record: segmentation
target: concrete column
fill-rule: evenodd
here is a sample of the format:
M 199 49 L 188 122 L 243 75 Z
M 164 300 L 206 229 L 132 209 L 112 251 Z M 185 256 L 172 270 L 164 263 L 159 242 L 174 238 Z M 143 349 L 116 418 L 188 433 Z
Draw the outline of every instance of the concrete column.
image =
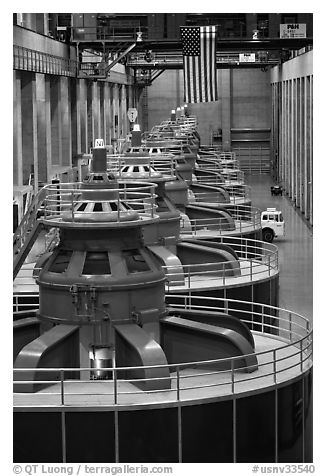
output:
M 78 79 L 76 87 L 76 102 L 77 136 L 77 154 L 87 153 L 87 144 L 88 140 L 87 133 L 87 93 L 86 80 L 82 79 Z
M 36 31 L 41 34 L 44 34 L 44 14 L 42 13 L 36 13 L 35 15 L 35 19 Z
M 308 117 L 309 139 L 309 175 L 308 180 L 309 202 L 309 221 L 312 226 L 313 224 L 313 78 L 312 74 L 309 78 L 309 113 Z
M 132 85 L 129 85 L 128 88 L 128 108 L 136 107 L 135 104 L 134 89 Z
M 92 145 L 93 147 L 94 141 L 93 129 L 92 100 L 92 95 L 93 89 L 92 84 L 94 84 L 90 81 L 86 81 L 87 93 L 86 99 L 87 115 L 87 120 L 86 124 L 87 130 L 87 153 Z
M 72 159 L 76 157 L 78 153 L 77 148 L 77 85 L 78 79 L 74 78 L 70 78 L 69 83 L 69 90 L 71 110 L 71 135 L 72 155 Z
M 38 161 L 38 171 L 39 181 L 46 183 L 49 179 L 49 172 L 52 162 L 51 139 L 51 127 L 50 104 L 50 92 L 49 81 L 45 75 L 37 73 L 35 74 L 36 88 L 36 101 L 37 123 L 37 139 Z
M 231 151 L 231 70 L 227 69 L 219 70 L 218 78 L 218 82 L 221 93 L 221 100 L 222 136 L 222 146 L 224 151 Z
M 286 102 L 285 100 L 286 92 L 285 83 L 283 80 L 281 84 L 282 92 L 282 126 L 280 130 L 281 135 L 282 153 L 282 161 L 281 159 L 282 168 L 281 179 L 285 186 L 285 180 L 286 176 L 285 171 L 285 135 L 286 117 L 285 106 Z
M 116 140 L 118 138 L 119 130 L 119 88 L 117 84 L 114 84 L 113 89 L 113 102 L 112 106 L 113 114 L 113 122 L 114 132 L 113 136 Z
M 35 192 L 38 188 L 38 161 L 37 138 L 37 116 L 35 75 L 32 73 L 24 72 L 21 77 L 21 83 L 22 125 L 22 142 L 23 164 L 23 184 L 27 184 L 29 176 L 33 168 L 34 174 Z
M 13 74 L 13 184 L 19 186 L 23 186 L 23 166 L 22 143 L 22 115 L 21 92 L 21 75 L 20 71 L 15 71 L 14 69 Z
M 58 77 L 51 76 L 50 98 L 51 108 L 51 137 L 52 165 L 60 165 L 62 162 L 62 139 L 61 116 L 61 111 L 60 88 L 60 78 Z
M 99 82 L 99 130 L 99 137 L 104 139 L 104 87 L 105 83 L 103 82 Z
M 298 81 L 298 98 L 299 102 L 298 107 L 298 115 L 299 119 L 298 132 L 299 161 L 300 165 L 299 194 L 300 201 L 299 205 L 304 214 L 304 186 L 305 180 L 304 157 L 304 115 L 303 117 L 304 111 L 303 97 L 304 85 L 304 78 L 300 78 L 296 81 Z
M 290 179 L 291 190 L 290 195 L 292 200 L 295 200 L 295 188 L 294 184 L 295 180 L 295 172 L 296 174 L 295 165 L 294 140 L 294 129 L 295 119 L 294 115 L 295 111 L 294 96 L 294 78 L 290 82 L 290 158 L 290 165 L 291 163 L 290 172 L 291 172 Z
M 43 13 L 43 25 L 44 25 L 43 27 L 44 35 L 48 35 L 49 33 L 49 24 L 48 13 Z
M 103 136 L 104 142 L 107 146 L 111 144 L 111 132 L 110 128 L 111 124 L 111 105 L 110 90 L 110 86 L 108 82 L 104 82 L 103 87 L 104 87 L 103 92 Z
M 23 22 L 22 26 L 24 27 L 35 31 L 36 29 L 36 14 L 34 13 L 23 13 Z
M 95 139 L 96 139 L 100 137 L 100 118 L 99 93 L 98 82 L 93 82 L 92 85 L 92 141 L 94 145 Z
M 60 87 L 61 119 L 61 126 L 62 130 L 61 134 L 62 140 L 62 160 L 61 164 L 71 166 L 72 162 L 72 148 L 71 125 L 71 104 L 69 90 L 69 77 L 60 77 Z
M 120 128 L 122 137 L 125 138 L 127 133 L 127 110 L 126 91 L 126 86 L 122 84 L 121 91 L 121 102 L 120 109 L 121 113 L 120 114 L 121 120 L 121 124 Z

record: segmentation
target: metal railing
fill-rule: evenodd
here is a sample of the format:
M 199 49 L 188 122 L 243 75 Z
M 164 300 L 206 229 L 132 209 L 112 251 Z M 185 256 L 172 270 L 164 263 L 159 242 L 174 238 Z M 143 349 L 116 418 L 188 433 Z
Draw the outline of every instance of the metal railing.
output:
M 261 174 L 270 173 L 271 158 L 270 157 L 270 147 L 256 146 L 254 147 L 238 147 L 240 148 L 233 147 L 237 154 L 241 170 L 247 173 L 254 174 Z
M 14 255 L 19 253 L 23 247 L 28 238 L 28 237 L 36 223 L 38 212 L 43 202 L 46 195 L 45 189 L 43 187 L 34 197 L 30 204 L 29 208 L 24 215 L 15 232 L 13 236 L 13 251 Z
M 58 56 L 27 48 L 17 45 L 13 45 L 13 68 L 17 70 L 23 70 L 56 75 L 73 77 L 77 76 L 78 68 L 78 61 Z
M 252 371 L 252 365 L 238 365 L 249 355 L 218 359 L 161 365 L 126 367 L 111 367 L 100 369 L 109 373 L 113 380 L 99 381 L 80 379 L 80 372 L 91 372 L 95 370 L 91 367 L 77 368 L 40 368 L 36 370 L 44 375 L 49 375 L 49 379 L 34 380 L 34 384 L 57 384 L 47 391 L 43 390 L 40 395 L 52 395 L 51 405 L 71 405 L 75 396 L 88 394 L 88 405 L 91 401 L 91 396 L 95 396 L 97 406 L 101 406 L 100 397 L 104 398 L 103 405 L 116 406 L 136 402 L 137 396 L 141 395 L 141 404 L 146 405 L 156 401 L 157 395 L 161 395 L 160 403 L 178 402 L 190 398 L 194 400 L 206 397 L 206 391 L 214 389 L 218 395 L 233 395 L 245 391 L 274 386 L 283 381 L 309 370 L 312 365 L 312 329 L 309 320 L 294 312 L 260 303 L 218 298 L 169 294 L 167 298 L 168 305 L 172 307 L 171 314 L 178 314 L 178 309 L 230 313 L 238 313 L 241 321 L 250 327 L 254 321 L 255 329 L 254 334 L 258 336 L 271 337 L 270 342 L 277 344 L 267 350 L 255 352 L 258 362 L 258 369 L 250 374 L 243 371 Z M 169 373 L 168 377 L 140 378 L 120 378 L 121 372 L 156 369 L 167 369 Z M 135 384 L 171 380 L 171 388 L 143 391 L 130 384 Z M 32 380 L 24 380 L 24 376 L 36 369 L 14 368 L 15 385 L 31 385 Z M 32 398 L 29 392 L 28 406 L 33 407 L 41 406 L 42 402 Z M 19 399 L 13 406 L 25 406 L 24 399 Z M 80 387 L 80 383 L 91 385 L 89 390 Z M 218 370 L 217 365 L 221 368 L 221 364 L 225 370 Z M 71 378 L 72 373 L 76 374 L 76 379 Z M 51 372 L 56 377 L 51 380 Z M 275 336 L 276 329 L 280 337 Z M 191 304 L 194 299 L 198 304 Z M 244 303 L 249 310 L 243 308 Z M 24 392 L 18 392 L 23 396 Z
M 213 182 L 211 175 L 208 181 L 205 177 L 201 177 L 201 180 L 195 181 L 193 183 L 194 185 L 199 184 L 207 184 L 211 186 L 215 186 L 224 188 L 228 194 L 230 198 L 230 203 L 235 203 L 240 200 L 245 201 L 249 201 L 251 198 L 251 187 L 246 185 L 239 185 L 225 184 L 225 182 L 219 182 L 217 181 Z M 219 203 L 220 194 L 217 190 L 216 193 L 213 189 L 206 192 L 200 192 L 194 191 L 195 201 L 216 203 L 215 202 Z M 225 203 L 224 201 L 220 203 Z
M 260 279 L 276 275 L 279 271 L 279 259 L 277 246 L 257 240 L 248 239 L 240 237 L 221 237 L 220 243 L 229 245 L 236 253 L 238 258 L 231 261 L 195 264 L 182 264 L 183 271 L 184 285 L 190 289 L 192 285 L 205 282 L 208 285 L 214 281 L 214 286 L 226 286 L 228 283 L 234 285 L 236 280 L 240 281 L 246 284 L 251 283 Z M 176 282 L 180 279 L 180 273 L 174 266 L 163 266 L 168 281 L 166 284 L 167 290 L 176 286 Z M 238 262 L 239 267 L 236 266 Z
M 124 24 L 126 25 L 118 24 L 120 25 L 97 26 L 99 25 L 91 26 L 71 26 L 71 41 L 75 41 L 79 42 L 84 41 L 89 42 L 101 40 L 124 41 L 136 41 L 140 30 L 142 34 L 142 39 L 149 39 L 149 30 L 147 26 L 138 25 L 136 26 Z M 156 27 L 151 27 L 150 31 L 152 35 L 159 31 Z
M 235 223 L 234 229 L 229 229 L 230 223 L 228 217 L 214 218 L 203 218 L 191 219 L 181 218 L 180 235 L 188 235 L 190 234 L 194 236 L 202 234 L 203 232 L 212 231 L 217 235 L 226 235 L 233 232 L 233 231 L 239 233 L 260 230 L 261 228 L 261 212 L 258 208 L 244 205 L 234 205 L 228 209 L 227 204 L 222 205 L 231 216 Z
M 14 293 L 13 296 L 13 312 L 17 314 L 17 313 L 28 310 L 29 311 L 37 310 L 39 306 L 39 293 Z
M 172 154 L 165 153 L 161 153 L 156 155 L 142 156 L 129 156 L 116 154 L 107 154 L 107 170 L 116 174 L 119 179 L 123 179 L 128 177 L 128 172 L 123 172 L 124 167 L 148 167 L 148 172 L 146 173 L 146 177 L 155 179 L 160 175 L 170 179 L 175 177 L 175 170 L 177 165 L 177 161 Z M 137 179 L 137 172 L 130 173 L 130 178 Z
M 237 174 L 233 171 L 230 172 L 226 171 L 216 172 L 214 175 L 211 170 L 212 175 L 200 175 L 196 174 L 196 168 L 194 174 L 195 179 L 192 182 L 197 183 L 211 185 L 215 185 L 228 188 L 231 187 L 235 188 L 240 187 L 250 187 L 244 184 L 244 171 L 237 171 Z M 226 180 L 221 181 L 221 176 Z M 236 184 L 235 182 L 240 182 Z M 251 192 L 248 193 L 251 194 Z
M 156 196 L 155 192 L 156 184 L 150 183 L 134 182 L 132 188 L 128 182 L 122 182 L 115 188 L 107 190 L 90 188 L 86 188 L 81 182 L 71 183 L 51 184 L 44 187 L 45 193 L 43 213 L 43 221 L 54 226 L 61 224 L 67 221 L 74 223 L 84 219 L 87 221 L 91 219 L 93 223 L 101 223 L 110 221 L 109 216 L 114 217 L 114 222 L 127 221 L 130 213 L 130 209 L 137 212 L 139 219 L 154 218 L 157 206 L 155 203 Z M 106 190 L 111 198 L 115 193 L 117 197 L 113 199 L 109 198 L 107 202 L 114 203 L 116 211 L 102 210 L 98 211 L 93 207 L 99 202 L 106 202 L 98 196 Z M 78 207 L 84 203 L 87 207 L 82 210 Z M 136 218 L 130 218 L 132 221 Z

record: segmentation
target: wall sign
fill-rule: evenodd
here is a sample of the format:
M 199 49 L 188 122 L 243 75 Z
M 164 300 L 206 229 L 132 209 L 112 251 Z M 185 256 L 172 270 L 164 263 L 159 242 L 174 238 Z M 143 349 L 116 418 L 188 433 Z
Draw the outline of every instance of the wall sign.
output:
M 128 117 L 129 121 L 133 123 L 136 119 L 138 115 L 138 112 L 136 108 L 129 108 L 127 112 Z
M 306 24 L 294 23 L 291 23 L 287 24 L 280 24 L 280 38 L 306 38 Z
M 243 54 L 239 54 L 239 62 L 255 62 L 255 53 L 241 53 Z

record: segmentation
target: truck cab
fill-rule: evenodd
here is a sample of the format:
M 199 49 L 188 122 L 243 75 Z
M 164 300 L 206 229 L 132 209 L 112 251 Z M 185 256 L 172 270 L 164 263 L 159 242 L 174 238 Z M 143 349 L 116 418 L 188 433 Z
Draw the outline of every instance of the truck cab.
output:
M 263 211 L 261 215 L 261 219 L 262 231 L 263 240 L 267 242 L 272 242 L 274 238 L 281 236 L 285 236 L 285 225 L 283 216 L 281 211 L 276 210 L 276 208 L 267 208 L 267 210 Z

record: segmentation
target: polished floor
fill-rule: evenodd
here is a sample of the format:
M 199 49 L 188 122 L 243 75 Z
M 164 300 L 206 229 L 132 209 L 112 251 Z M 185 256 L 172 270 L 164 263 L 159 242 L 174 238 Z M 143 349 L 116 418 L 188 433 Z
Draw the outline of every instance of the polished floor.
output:
M 280 298 L 279 307 L 294 311 L 308 318 L 312 323 L 313 311 L 313 245 L 312 232 L 308 226 L 286 196 L 272 196 L 270 192 L 270 186 L 274 184 L 270 176 L 265 175 L 246 175 L 245 180 L 246 184 L 252 186 L 252 205 L 264 210 L 268 207 L 274 207 L 282 211 L 285 222 L 285 237 L 276 239 L 274 242 L 279 248 L 280 269 Z

